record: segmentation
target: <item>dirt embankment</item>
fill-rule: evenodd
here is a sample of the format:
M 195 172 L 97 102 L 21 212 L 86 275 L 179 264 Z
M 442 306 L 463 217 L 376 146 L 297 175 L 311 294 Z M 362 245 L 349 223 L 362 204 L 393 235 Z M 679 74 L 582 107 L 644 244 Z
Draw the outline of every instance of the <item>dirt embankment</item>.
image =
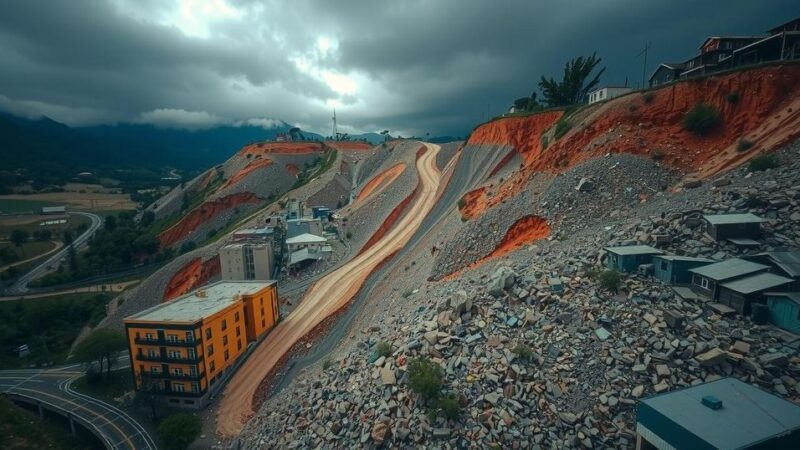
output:
M 545 125 L 556 121 L 558 117 L 551 112 L 531 116 L 500 119 L 480 126 L 471 135 L 469 144 L 511 144 L 524 158 L 524 168 L 503 183 L 492 197 L 473 196 L 474 205 L 464 205 L 474 215 L 518 193 L 533 172 L 560 173 L 586 160 L 613 153 L 629 153 L 649 156 L 674 169 L 707 177 L 736 166 L 761 152 L 772 150 L 800 137 L 800 65 L 789 64 L 765 67 L 680 82 L 644 93 L 636 93 L 584 108 L 568 118 L 572 129 L 555 142 L 550 132 L 550 145 L 543 149 L 541 136 Z M 720 124 L 706 136 L 697 136 L 683 129 L 683 120 L 686 113 L 701 101 L 711 105 L 719 112 Z M 737 152 L 737 145 L 742 138 L 754 144 L 748 152 Z
M 201 225 L 207 222 L 223 212 L 234 208 L 239 205 L 247 203 L 256 203 L 261 200 L 254 194 L 249 192 L 244 192 L 231 195 L 218 199 L 206 202 L 194 209 L 177 223 L 168 229 L 159 234 L 158 237 L 161 247 L 166 248 L 178 242 Z
M 267 158 L 262 158 L 250 162 L 243 168 L 236 173 L 225 182 L 221 189 L 222 190 L 234 185 L 243 179 L 251 173 L 261 168 L 265 168 L 272 165 L 273 161 Z
M 289 163 L 285 165 L 287 172 L 292 176 L 296 177 L 300 170 L 298 166 L 294 164 Z
M 358 201 L 362 200 L 380 188 L 384 188 L 389 185 L 402 174 L 406 167 L 405 163 L 401 162 L 384 171 L 374 177 L 368 182 L 365 185 L 355 198 Z
M 363 152 L 370 151 L 373 147 L 373 145 L 368 143 L 355 141 L 325 141 L 326 146 L 334 148 L 338 150 L 345 151 Z
M 551 231 L 550 226 L 544 218 L 533 215 L 528 215 L 517 220 L 507 231 L 502 240 L 493 252 L 484 259 L 484 260 L 503 256 L 529 243 L 548 237 Z
M 219 256 L 215 256 L 205 261 L 200 258 L 194 259 L 172 276 L 163 294 L 163 301 L 168 301 L 178 297 L 187 293 L 199 286 L 206 284 L 212 278 L 220 273 L 221 269 L 220 260 Z
M 320 153 L 324 150 L 322 144 L 315 142 L 308 142 L 303 141 L 299 142 L 268 142 L 252 144 L 241 149 L 236 156 L 245 156 L 249 154 L 253 156 L 259 155 L 276 154 L 301 154 Z

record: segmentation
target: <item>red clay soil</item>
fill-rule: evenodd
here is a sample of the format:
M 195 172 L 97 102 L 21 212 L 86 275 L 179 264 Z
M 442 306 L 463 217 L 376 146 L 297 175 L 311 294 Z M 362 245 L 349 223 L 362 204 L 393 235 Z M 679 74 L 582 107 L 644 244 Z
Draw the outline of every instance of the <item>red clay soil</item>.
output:
M 371 144 L 363 142 L 353 141 L 325 141 L 326 146 L 334 148 L 338 150 L 346 151 L 365 152 L 370 150 L 374 147 Z
M 358 255 L 360 255 L 381 239 L 394 225 L 400 218 L 404 210 L 411 202 L 418 192 L 420 187 L 420 182 L 418 181 L 417 185 L 413 191 L 397 205 L 395 207 L 381 225 L 360 250 Z M 417 151 L 415 160 L 417 160 L 426 152 L 426 147 L 423 145 Z
M 268 167 L 274 162 L 267 158 L 263 158 L 252 161 L 228 179 L 221 189 L 224 189 L 234 185 L 243 179 L 248 175 L 258 169 Z
M 321 144 L 317 142 L 307 142 L 277 142 L 257 143 L 246 146 L 238 152 L 238 155 L 243 156 L 250 154 L 254 156 L 258 155 L 275 154 L 304 154 L 321 153 L 323 149 Z
M 254 194 L 249 192 L 244 192 L 227 196 L 216 200 L 204 202 L 185 216 L 177 223 L 168 229 L 157 235 L 162 248 L 169 247 L 182 239 L 201 225 L 209 221 L 224 211 L 234 208 L 239 205 L 247 203 L 256 203 L 261 200 Z
M 658 154 L 662 163 L 670 167 L 705 178 L 732 168 L 756 155 L 782 146 L 800 137 L 800 64 L 789 64 L 755 68 L 748 70 L 680 82 L 650 91 L 647 100 L 643 93 L 636 93 L 585 108 L 571 119 L 572 129 L 542 151 L 540 138 L 544 126 L 558 118 L 550 112 L 532 116 L 501 119 L 482 125 L 472 133 L 468 144 L 510 144 L 525 158 L 525 167 L 503 183 L 491 198 L 485 199 L 475 196 L 480 204 L 466 206 L 475 215 L 519 192 L 534 172 L 560 173 L 586 160 L 612 153 L 627 153 L 643 155 Z M 708 135 L 700 137 L 682 129 L 684 114 L 700 102 L 709 103 L 720 112 L 721 124 Z M 754 143 L 753 149 L 743 154 L 736 151 L 737 144 L 742 137 Z M 739 100 L 731 103 L 725 97 L 732 92 L 738 93 Z
M 296 177 L 297 175 L 300 171 L 299 167 L 294 164 L 288 163 L 290 164 L 286 164 L 286 169 L 288 173 L 292 176 Z
M 219 256 L 215 256 L 204 262 L 200 258 L 196 258 L 173 275 L 166 288 L 163 297 L 163 301 L 165 302 L 185 294 L 196 288 L 205 284 L 213 277 L 217 275 L 221 272 L 221 268 Z
M 485 210 L 488 199 L 487 191 L 487 187 L 480 187 L 466 193 L 463 198 L 464 202 L 459 202 L 459 207 L 462 217 L 470 219 L 479 215 Z
M 371 179 L 358 194 L 355 201 L 360 201 L 368 196 L 380 186 L 384 187 L 389 185 L 402 174 L 406 167 L 405 163 L 401 162 L 380 173 Z

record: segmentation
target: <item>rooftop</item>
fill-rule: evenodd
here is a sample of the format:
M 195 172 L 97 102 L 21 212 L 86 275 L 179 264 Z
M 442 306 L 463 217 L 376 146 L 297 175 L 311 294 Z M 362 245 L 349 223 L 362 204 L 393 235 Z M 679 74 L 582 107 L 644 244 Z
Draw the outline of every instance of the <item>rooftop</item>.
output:
M 792 279 L 771 273 L 765 272 L 723 284 L 722 286 L 726 288 L 742 294 L 749 294 L 762 291 L 787 284 L 792 283 Z
M 744 214 L 732 214 L 710 215 L 703 215 L 704 219 L 713 225 L 739 224 L 744 223 L 760 223 L 765 221 L 765 220 L 753 214 L 748 213 Z
M 767 292 L 763 295 L 771 297 L 784 297 L 789 299 L 793 301 L 798 304 L 800 304 L 800 292 Z
M 605 250 L 618 255 L 639 255 L 658 254 L 662 254 L 663 252 L 650 246 L 644 245 L 633 245 L 629 246 L 607 247 L 606 246 Z
M 713 263 L 715 260 L 705 258 L 684 256 L 674 255 L 656 255 L 655 258 L 657 258 L 672 261 L 679 261 L 698 262 L 702 262 Z
M 175 299 L 150 308 L 126 318 L 125 321 L 139 321 L 185 323 L 194 323 L 221 311 L 237 301 L 237 297 L 241 295 L 252 295 L 276 283 L 275 281 L 220 281 L 188 293 Z
M 658 416 L 665 418 L 715 448 L 726 449 L 744 448 L 777 436 L 800 427 L 800 407 L 790 402 L 733 378 L 724 378 L 718 380 L 652 397 L 642 400 L 639 409 L 639 419 L 641 423 L 645 415 L 654 422 L 662 422 Z M 713 397 L 721 401 L 721 408 L 714 409 L 702 403 L 702 399 L 709 396 Z M 656 414 L 643 414 L 651 411 Z
M 766 252 L 754 255 L 758 257 L 766 257 L 774 264 L 779 267 L 792 277 L 800 277 L 800 251 L 795 250 L 793 251 L 780 251 Z
M 765 270 L 770 267 L 760 264 L 737 258 L 735 258 L 716 263 L 691 269 L 689 271 L 708 278 L 719 281 L 726 280 L 731 278 Z
M 286 239 L 286 244 L 309 243 L 323 243 L 328 241 L 323 237 L 317 236 L 309 233 L 305 233 L 294 237 Z

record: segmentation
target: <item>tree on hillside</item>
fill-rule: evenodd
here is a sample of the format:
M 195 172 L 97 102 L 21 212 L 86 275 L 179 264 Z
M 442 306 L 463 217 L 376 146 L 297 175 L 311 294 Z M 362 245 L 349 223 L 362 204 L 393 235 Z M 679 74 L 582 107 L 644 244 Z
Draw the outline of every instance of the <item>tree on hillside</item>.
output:
M 587 93 L 595 87 L 599 82 L 600 77 L 606 69 L 602 67 L 589 82 L 586 81 L 601 61 L 601 58 L 597 57 L 595 52 L 591 56 L 587 57 L 580 56 L 569 61 L 565 65 L 563 78 L 560 82 L 550 78 L 549 80 L 542 76 L 539 84 L 546 104 L 551 107 L 564 106 L 580 103 L 586 97 Z
M 184 413 L 176 413 L 166 418 L 159 424 L 157 432 L 163 444 L 163 448 L 167 450 L 185 450 L 201 434 L 202 424 L 198 417 L 192 414 Z
M 28 233 L 20 229 L 16 229 L 12 231 L 10 236 L 10 240 L 15 246 L 21 250 L 23 255 L 25 254 L 23 245 L 27 242 L 29 237 Z
M 106 368 L 106 378 L 110 373 L 114 359 L 118 353 L 127 348 L 127 343 L 124 335 L 117 331 L 105 328 L 101 328 L 93 332 L 75 348 L 74 355 L 76 361 L 87 363 L 98 362 L 100 373 L 103 373 L 104 366 Z

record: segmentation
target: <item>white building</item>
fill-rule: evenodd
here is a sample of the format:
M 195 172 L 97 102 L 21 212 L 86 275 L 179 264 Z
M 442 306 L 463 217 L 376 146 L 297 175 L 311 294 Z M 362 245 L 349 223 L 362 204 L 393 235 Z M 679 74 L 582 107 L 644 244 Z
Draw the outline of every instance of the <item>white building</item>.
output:
M 303 249 L 308 249 L 312 252 L 317 252 L 324 251 L 325 247 L 330 248 L 330 247 L 327 243 L 327 239 L 313 234 L 306 233 L 290 238 L 286 239 L 287 250 L 290 253 Z
M 274 264 L 274 256 L 272 247 L 269 242 L 260 242 L 258 243 L 237 243 L 224 246 L 220 250 L 221 276 L 222 280 L 268 280 L 272 279 L 272 272 Z
M 617 97 L 629 93 L 634 89 L 624 86 L 608 86 L 593 90 L 588 93 L 588 103 L 591 104 Z

